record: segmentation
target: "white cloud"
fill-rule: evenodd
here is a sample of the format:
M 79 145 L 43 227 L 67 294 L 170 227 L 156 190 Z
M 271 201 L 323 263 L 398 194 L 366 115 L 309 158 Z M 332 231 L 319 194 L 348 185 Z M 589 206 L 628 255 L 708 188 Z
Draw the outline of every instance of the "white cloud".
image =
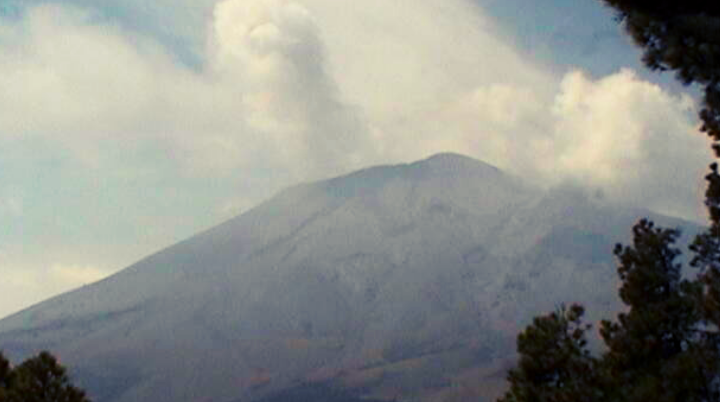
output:
M 89 284 L 105 278 L 109 274 L 108 271 L 92 266 L 63 265 L 59 264 L 54 264 L 49 271 L 49 275 L 51 278 L 51 282 L 67 288 L 71 288 Z
M 468 151 L 465 141 L 469 126 L 482 126 L 484 122 L 476 119 L 458 122 L 451 109 L 471 96 L 476 89 L 494 86 L 518 88 L 532 88 L 533 94 L 550 92 L 556 79 L 548 72 L 522 57 L 512 46 L 497 35 L 497 30 L 476 5 L 466 0 L 430 1 L 397 1 L 369 0 L 361 2 L 340 2 L 328 0 L 308 0 L 304 3 L 315 16 L 328 49 L 328 67 L 346 99 L 360 108 L 371 126 L 371 138 L 383 161 L 414 160 L 442 150 Z M 479 156 L 495 158 L 487 152 Z
M 175 66 L 170 57 L 150 42 L 135 38 L 109 25 L 96 25 L 88 13 L 73 8 L 56 6 L 39 6 L 28 10 L 24 18 L 11 26 L 10 34 L 0 36 L 0 105 L 0 136 L 22 138 L 40 137 L 63 148 L 72 150 L 76 156 L 94 165 L 103 158 L 102 147 L 116 147 L 149 137 L 160 137 L 174 133 L 177 126 L 200 129 L 202 122 L 196 122 L 191 111 L 207 109 L 201 101 L 208 99 L 205 87 L 188 72 Z M 185 103 L 186 98 L 200 100 L 191 104 Z
M 0 283 L 0 294 L 2 294 L 2 303 L 0 303 L 0 318 L 13 313 L 23 308 L 51 297 L 94 282 L 108 276 L 111 272 L 96 267 L 53 264 L 49 269 L 35 268 L 15 263 L 10 263 L 7 258 L 0 255 L 0 275 L 2 279 Z
M 481 158 L 545 186 L 561 185 L 568 180 L 593 190 L 601 190 L 609 199 L 701 221 L 705 216 L 701 204 L 702 178 L 710 159 L 708 143 L 698 131 L 695 105 L 688 96 L 675 96 L 655 85 L 640 79 L 631 70 L 622 70 L 609 76 L 593 79 L 579 71 L 571 71 L 561 79 L 554 92 L 537 91 L 532 87 L 509 84 L 495 84 L 479 87 L 447 108 L 433 127 L 458 134 L 445 138 L 447 148 L 466 150 Z
M 711 159 L 708 143 L 698 130 L 694 102 L 688 96 L 673 96 L 656 85 L 641 80 L 632 71 L 623 70 L 615 74 L 595 81 L 577 71 L 566 75 L 551 110 L 555 120 L 553 138 L 540 165 L 546 173 L 561 178 L 570 178 L 602 189 L 612 198 L 688 217 L 701 216 L 699 191 L 702 187 L 702 175 Z

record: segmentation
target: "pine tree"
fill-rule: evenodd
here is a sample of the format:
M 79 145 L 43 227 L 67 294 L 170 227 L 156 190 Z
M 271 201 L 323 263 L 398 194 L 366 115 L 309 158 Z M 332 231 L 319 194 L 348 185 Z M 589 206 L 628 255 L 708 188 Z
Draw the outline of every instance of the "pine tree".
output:
M 25 361 L 17 367 L 11 367 L 8 361 L 0 353 L 0 402 L 89 402 L 84 391 L 71 384 L 65 368 L 59 363 L 55 357 L 48 352 L 42 352 L 36 356 Z
M 10 364 L 8 360 L 0 352 L 0 402 L 5 402 L 8 398 L 8 391 L 10 383 L 10 379 L 12 372 Z
M 598 383 L 596 366 L 597 362 L 590 354 L 587 348 L 586 332 L 591 326 L 582 323 L 584 308 L 579 305 L 573 305 L 568 309 L 563 306 L 557 311 L 545 316 L 535 318 L 532 324 L 518 336 L 517 343 L 520 359 L 517 368 L 510 371 L 508 378 L 511 387 L 499 402 L 515 402 L 528 401 L 545 402 L 598 401 L 602 400 L 603 392 Z
M 703 349 L 697 335 L 700 327 L 701 316 L 697 307 L 700 285 L 697 281 L 690 281 L 681 279 L 681 265 L 675 261 L 681 253 L 674 245 L 679 235 L 678 230 L 656 228 L 652 222 L 641 220 L 633 229 L 634 238 L 632 246 L 617 246 L 615 252 L 620 264 L 618 271 L 622 284 L 619 293 L 621 300 L 630 308 L 627 312 L 618 314 L 617 321 L 603 320 L 600 333 L 609 350 L 602 356 L 601 363 L 606 388 L 617 391 L 611 399 L 627 401 L 707 401 L 704 389 L 707 379 L 701 376 L 703 370 L 695 355 Z
M 711 138 L 716 156 L 720 158 L 720 2 L 697 0 L 676 1 L 672 0 L 600 0 L 615 9 L 626 30 L 637 44 L 644 50 L 643 60 L 650 69 L 664 71 L 674 71 L 679 80 L 687 85 L 699 85 L 703 91 L 703 106 L 699 116 L 703 123 L 701 130 Z M 720 179 L 717 164 L 713 163 L 706 178 L 707 186 L 705 201 L 710 220 L 710 227 L 703 233 L 697 236 L 690 248 L 693 255 L 690 265 L 698 269 L 699 273 L 693 285 L 697 310 L 700 322 L 691 344 L 695 349 L 696 370 L 708 387 L 705 393 L 708 400 L 719 400 L 716 377 L 718 370 L 720 315 Z
M 691 281 L 682 279 L 680 265 L 675 261 L 681 253 L 674 245 L 679 235 L 678 230 L 657 228 L 648 220 L 641 220 L 633 229 L 634 238 L 631 246 L 618 245 L 614 251 L 619 261 L 618 273 L 623 283 L 618 294 L 629 310 L 618 315 L 616 321 L 602 321 L 600 332 L 608 350 L 599 358 L 592 357 L 586 347 L 585 333 L 590 327 L 581 323 L 583 308 L 575 304 L 571 309 L 536 318 L 530 326 L 518 336 L 519 364 L 508 375 L 510 390 L 499 402 L 621 401 L 625 402 L 668 401 L 706 402 L 718 400 L 716 376 L 720 355 L 706 341 L 702 310 L 698 301 L 702 299 L 702 284 L 700 280 Z

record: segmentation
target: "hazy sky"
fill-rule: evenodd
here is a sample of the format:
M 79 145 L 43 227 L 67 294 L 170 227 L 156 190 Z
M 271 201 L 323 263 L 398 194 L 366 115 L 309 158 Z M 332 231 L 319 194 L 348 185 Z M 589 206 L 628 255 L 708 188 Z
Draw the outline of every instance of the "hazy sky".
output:
M 333 176 L 373 164 L 406 162 L 450 150 L 475 157 L 546 186 L 575 181 L 612 199 L 701 220 L 702 173 L 710 158 L 706 140 L 698 133 L 694 100 L 669 77 L 647 73 L 610 13 L 594 0 L 181 0 L 0 0 L 0 318 L 57 293 L 91 282 L 127 266 L 149 254 L 242 212 L 290 184 Z

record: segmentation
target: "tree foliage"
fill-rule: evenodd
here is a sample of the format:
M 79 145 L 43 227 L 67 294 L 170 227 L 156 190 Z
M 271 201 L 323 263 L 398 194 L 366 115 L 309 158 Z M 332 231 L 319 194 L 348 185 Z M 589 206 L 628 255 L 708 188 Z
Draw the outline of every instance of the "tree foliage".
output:
M 594 394 L 599 388 L 586 385 L 596 383 L 595 370 L 597 362 L 589 353 L 585 333 L 591 326 L 582 322 L 584 308 L 579 305 L 573 305 L 568 309 L 564 306 L 549 315 L 535 318 L 532 325 L 518 336 L 518 351 L 521 355 L 518 367 L 509 373 L 510 389 L 500 402 L 545 401 L 569 402 L 579 400 L 592 400 L 599 396 Z
M 71 384 L 65 368 L 59 363 L 55 357 L 48 352 L 42 352 L 13 368 L 4 356 L 0 353 L 0 402 L 89 402 L 84 391 Z
M 585 333 L 590 327 L 581 323 L 583 308 L 576 304 L 568 311 L 563 310 L 536 318 L 530 326 L 518 336 L 519 364 L 509 374 L 510 389 L 499 402 L 621 401 L 625 402 L 666 401 L 718 401 L 720 397 L 717 379 L 720 357 L 716 347 L 717 327 L 709 326 L 702 306 L 705 295 L 702 274 L 693 280 L 683 279 L 677 259 L 681 252 L 674 246 L 679 234 L 678 230 L 657 228 L 649 220 L 641 220 L 633 229 L 633 244 L 629 246 L 616 245 L 615 254 L 619 262 L 618 273 L 622 282 L 619 292 L 620 298 L 628 308 L 613 321 L 603 320 L 600 326 L 600 335 L 607 348 L 598 358 L 591 355 L 586 346 Z
M 554 313 L 536 319 L 518 338 L 519 365 L 507 375 L 511 388 L 499 402 L 625 401 L 684 401 L 697 402 L 720 401 L 720 176 L 717 163 L 713 163 L 707 176 L 705 200 L 710 222 L 709 227 L 695 238 L 689 248 L 692 257 L 689 265 L 697 269 L 693 279 L 683 279 L 682 266 L 676 261 L 681 252 L 676 246 L 679 230 L 658 228 L 649 220 L 641 220 L 633 229 L 633 243 L 629 246 L 618 245 L 614 251 L 619 263 L 618 272 L 622 284 L 618 294 L 628 309 L 613 320 L 602 320 L 599 331 L 607 349 L 597 358 L 590 356 L 583 341 L 568 348 L 568 336 L 584 340 L 583 328 L 578 327 L 578 316 Z M 618 18 L 632 38 L 644 50 L 643 61 L 651 70 L 674 71 L 681 83 L 700 85 L 703 91 L 703 106 L 699 116 L 703 123 L 702 130 L 711 138 L 716 157 L 720 158 L 720 3 L 702 0 L 599 0 L 617 11 Z M 582 313 L 581 306 L 573 306 L 574 311 Z
M 642 401 L 707 401 L 704 389 L 712 378 L 704 378 L 701 374 L 706 371 L 694 355 L 704 347 L 700 335 L 702 331 L 701 315 L 697 307 L 700 293 L 700 284 L 696 281 L 682 280 L 681 267 L 675 260 L 681 253 L 674 245 L 679 235 L 678 230 L 655 228 L 652 222 L 643 219 L 633 229 L 634 238 L 632 246 L 617 246 L 615 252 L 620 264 L 618 270 L 622 283 L 619 293 L 621 299 L 630 308 L 627 312 L 619 314 L 616 321 L 602 321 L 600 332 L 608 350 L 601 358 L 606 388 L 618 391 L 611 400 Z

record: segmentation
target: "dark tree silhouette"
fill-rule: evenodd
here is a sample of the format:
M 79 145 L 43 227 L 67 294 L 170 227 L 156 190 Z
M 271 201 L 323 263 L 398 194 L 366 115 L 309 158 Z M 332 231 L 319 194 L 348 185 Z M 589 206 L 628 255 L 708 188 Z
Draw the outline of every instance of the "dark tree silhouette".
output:
M 532 324 L 518 336 L 517 345 L 521 357 L 517 368 L 510 371 L 508 377 L 510 388 L 500 402 L 541 401 L 553 401 L 562 402 L 599 400 L 602 395 L 598 386 L 587 386 L 591 384 L 597 384 L 596 371 L 597 361 L 589 354 L 585 333 L 591 326 L 582 323 L 583 307 L 579 305 L 574 305 L 567 309 L 563 306 L 551 314 L 535 318 Z
M 11 367 L 8 361 L 0 353 L 0 402 L 89 402 L 84 391 L 71 384 L 65 368 L 59 363 L 55 357 L 48 352 L 41 352 L 40 354 L 25 361 L 16 367 Z

